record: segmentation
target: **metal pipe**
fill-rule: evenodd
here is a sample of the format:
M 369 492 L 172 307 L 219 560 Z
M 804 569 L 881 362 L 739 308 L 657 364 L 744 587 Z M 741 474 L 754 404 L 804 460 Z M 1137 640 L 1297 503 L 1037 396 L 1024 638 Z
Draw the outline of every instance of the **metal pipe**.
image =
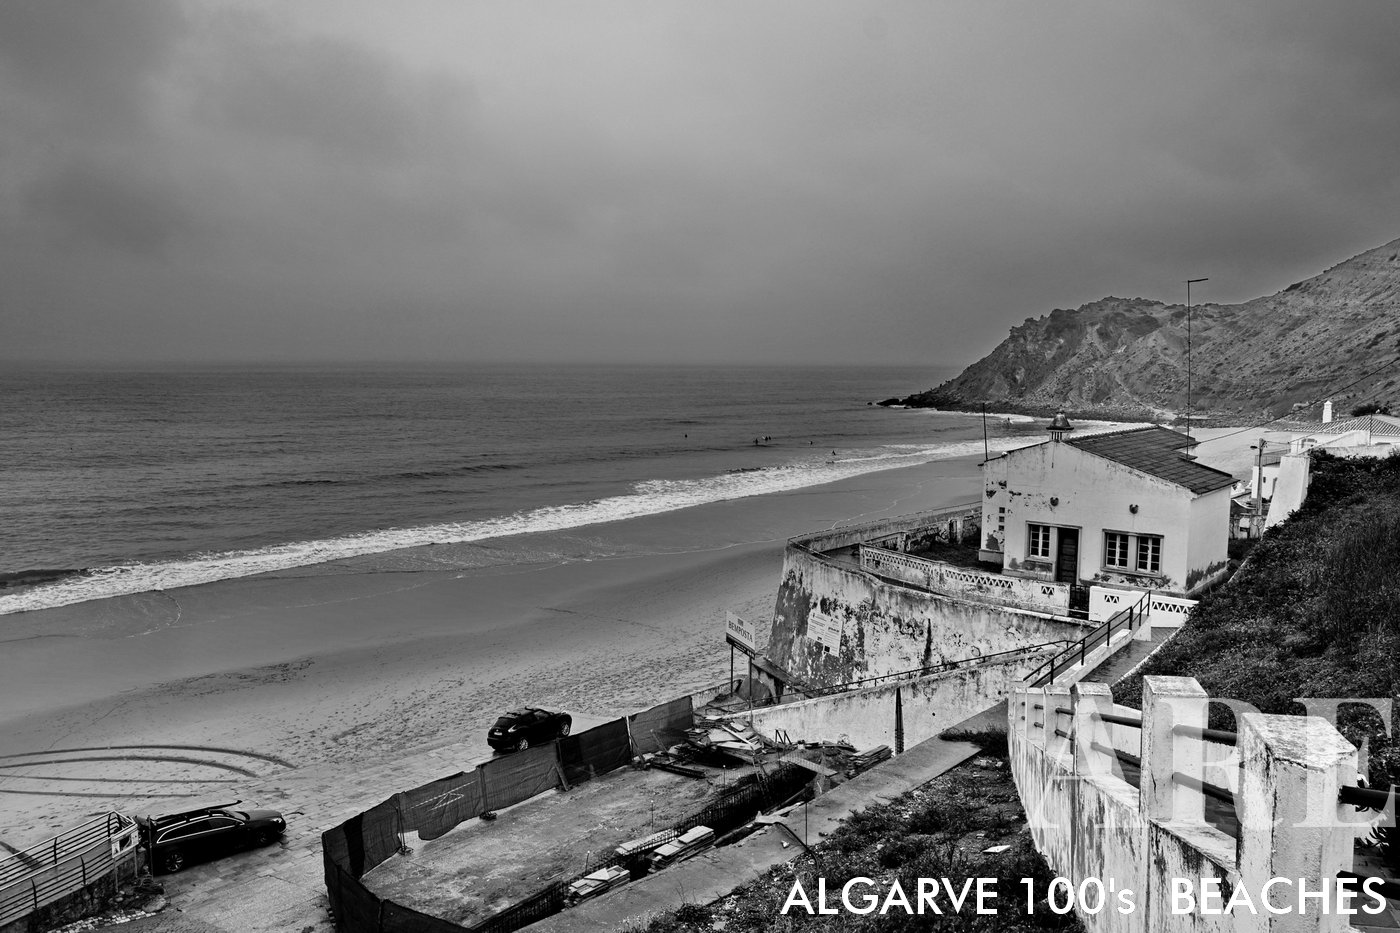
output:
M 1186 724 L 1177 724 L 1171 729 L 1171 734 L 1224 745 L 1235 746 L 1238 742 L 1238 735 L 1234 732 L 1197 727 Z
M 1173 772 L 1171 779 L 1176 783 L 1197 791 L 1204 795 L 1233 805 L 1235 801 L 1234 793 L 1226 788 L 1205 782 L 1180 772 Z
M 1121 761 L 1127 762 L 1135 767 L 1141 768 L 1141 760 L 1139 756 L 1107 746 L 1095 741 L 1090 744 L 1091 749 L 1107 754 L 1113 755 Z
M 1376 810 L 1385 810 L 1389 805 L 1393 788 L 1389 790 L 1382 790 L 1378 788 L 1368 788 L 1350 785 L 1345 785 L 1339 788 L 1338 797 L 1340 803 Z
M 1111 713 L 1100 713 L 1099 718 L 1105 722 L 1129 727 L 1138 728 L 1142 728 L 1142 721 L 1140 717 L 1136 719 Z

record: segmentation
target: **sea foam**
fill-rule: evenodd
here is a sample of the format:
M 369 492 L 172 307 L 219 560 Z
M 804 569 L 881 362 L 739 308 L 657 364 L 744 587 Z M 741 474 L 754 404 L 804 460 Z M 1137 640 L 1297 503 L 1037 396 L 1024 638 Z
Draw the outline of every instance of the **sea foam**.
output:
M 256 575 L 426 545 L 464 543 L 527 533 L 556 531 L 669 512 L 716 502 L 785 492 L 879 471 L 981 453 L 984 443 L 971 441 L 933 445 L 894 445 L 831 459 L 813 457 L 763 469 L 686 480 L 650 480 L 637 483 L 628 494 L 572 504 L 538 508 L 484 520 L 387 529 L 252 549 L 195 555 L 184 559 L 103 567 L 17 593 L 0 596 L 0 615 L 58 607 L 92 600 L 165 590 Z M 1024 439 L 1002 438 L 991 440 L 990 450 L 1001 452 L 1026 443 Z

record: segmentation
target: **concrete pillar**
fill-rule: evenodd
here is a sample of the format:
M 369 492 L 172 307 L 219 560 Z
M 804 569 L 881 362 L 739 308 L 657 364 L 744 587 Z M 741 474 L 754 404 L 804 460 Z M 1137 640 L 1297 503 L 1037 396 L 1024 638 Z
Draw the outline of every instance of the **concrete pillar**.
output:
M 1034 693 L 1031 688 L 1021 688 L 1014 693 L 1008 706 L 1010 731 L 1020 736 L 1022 742 L 1029 746 L 1032 742 L 1033 731 L 1032 726 L 1035 716 L 1031 705 L 1037 700 L 1033 699 Z
M 1046 706 L 1045 688 L 1031 688 L 1028 692 L 1029 701 L 1027 715 L 1028 737 L 1032 745 L 1042 750 L 1046 750 L 1046 710 L 1034 708 L 1038 705 L 1042 707 Z
M 1113 748 L 1111 726 L 1100 718 L 1102 714 L 1112 712 L 1114 707 L 1111 690 L 1108 684 L 1081 682 L 1071 688 L 1075 717 L 1072 731 L 1074 750 L 1074 773 L 1078 775 L 1122 777 L 1122 771 L 1115 756 L 1108 750 Z
M 1263 931 L 1320 931 L 1340 933 L 1350 928 L 1349 920 L 1365 922 L 1363 913 L 1350 918 L 1340 914 L 1333 898 L 1324 913 L 1317 898 L 1300 903 L 1298 879 L 1307 879 L 1309 892 L 1333 886 L 1337 871 L 1352 869 L 1354 834 L 1347 808 L 1338 804 L 1338 787 L 1355 784 L 1357 752 L 1330 723 L 1320 718 L 1247 713 L 1242 716 L 1239 739 L 1243 764 L 1242 787 L 1236 798 L 1241 830 L 1237 857 L 1242 880 L 1252 894 L 1273 878 L 1295 879 L 1293 884 L 1272 886 L 1268 900 L 1277 908 L 1292 907 L 1292 913 L 1275 915 L 1266 913 L 1257 919 L 1254 928 Z M 1365 897 L 1352 899 L 1353 910 L 1366 903 Z M 1307 914 L 1298 914 L 1300 906 L 1307 907 Z
M 1175 771 L 1201 781 L 1204 776 L 1204 749 L 1201 740 L 1174 736 L 1172 730 L 1179 725 L 1205 728 L 1207 720 L 1209 697 L 1194 678 L 1148 676 L 1143 678 L 1142 701 L 1142 771 L 1140 785 L 1140 806 L 1144 819 L 1203 823 L 1204 805 L 1201 792 L 1171 780 Z
M 1063 685 L 1047 685 L 1044 689 L 1044 721 L 1045 748 L 1049 757 L 1053 760 L 1061 763 L 1067 768 L 1072 768 L 1072 753 L 1073 720 L 1071 687 Z M 1056 711 L 1060 708 L 1072 709 L 1069 714 L 1062 714 Z M 1065 732 L 1065 736 L 1058 735 L 1056 729 Z

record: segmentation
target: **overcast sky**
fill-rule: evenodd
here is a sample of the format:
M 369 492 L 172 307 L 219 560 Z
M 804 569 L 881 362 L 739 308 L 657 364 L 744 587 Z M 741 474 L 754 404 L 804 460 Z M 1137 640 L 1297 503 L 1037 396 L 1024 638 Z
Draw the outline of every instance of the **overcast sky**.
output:
M 1184 301 L 1184 278 L 1210 276 L 1193 298 L 1234 302 L 1269 293 L 1400 234 L 1400 4 L 1392 0 L 916 0 L 910 3 L 726 0 L 219 3 L 202 0 L 5 0 L 0 5 L 0 357 L 23 360 L 502 360 L 970 363 L 1024 319 L 1112 294 Z

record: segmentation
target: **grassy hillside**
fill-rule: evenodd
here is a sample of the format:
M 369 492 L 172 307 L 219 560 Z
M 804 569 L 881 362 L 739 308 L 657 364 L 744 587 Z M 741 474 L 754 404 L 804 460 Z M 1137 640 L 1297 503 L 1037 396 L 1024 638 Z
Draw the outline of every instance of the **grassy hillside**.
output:
M 1211 696 L 1245 700 L 1267 713 L 1304 714 L 1297 697 L 1360 697 L 1397 699 L 1400 689 L 1400 456 L 1383 459 L 1341 459 L 1315 453 L 1307 503 L 1292 518 L 1264 536 L 1230 584 L 1205 597 L 1186 626 L 1133 676 L 1114 689 L 1119 703 L 1140 706 L 1142 674 L 1194 676 Z M 1378 715 L 1359 707 L 1343 707 L 1339 729 L 1355 743 L 1371 738 L 1370 779 L 1377 784 L 1400 782 L 1400 745 L 1383 732 Z M 1212 705 L 1212 727 L 1234 730 L 1233 716 L 1221 705 Z

